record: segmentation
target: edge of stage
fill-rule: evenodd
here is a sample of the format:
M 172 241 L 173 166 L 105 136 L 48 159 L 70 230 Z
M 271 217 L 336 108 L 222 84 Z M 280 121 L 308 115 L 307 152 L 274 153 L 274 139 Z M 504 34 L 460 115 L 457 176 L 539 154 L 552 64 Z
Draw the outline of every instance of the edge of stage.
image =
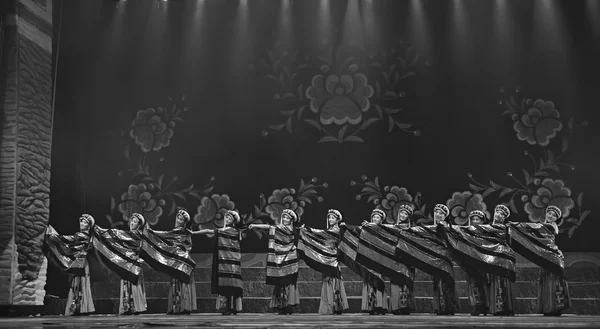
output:
M 224 316 L 214 313 L 195 313 L 191 315 L 172 316 L 161 314 L 148 314 L 133 316 L 95 315 L 77 317 L 49 316 L 18 318 L 0 318 L 0 327 L 59 328 L 116 328 L 120 327 L 133 328 L 189 327 L 210 328 L 234 327 L 241 328 L 272 328 L 276 327 L 295 328 L 364 328 L 401 327 L 412 328 L 416 327 L 437 328 L 543 328 L 552 327 L 571 328 L 596 328 L 600 326 L 600 316 L 565 315 L 558 317 L 547 317 L 536 315 L 521 315 L 506 317 L 458 315 L 452 316 L 438 316 L 430 314 L 419 314 L 404 316 L 391 315 L 377 316 L 362 314 L 327 315 L 309 314 L 300 314 L 287 316 L 270 314 L 239 314 L 235 316 Z

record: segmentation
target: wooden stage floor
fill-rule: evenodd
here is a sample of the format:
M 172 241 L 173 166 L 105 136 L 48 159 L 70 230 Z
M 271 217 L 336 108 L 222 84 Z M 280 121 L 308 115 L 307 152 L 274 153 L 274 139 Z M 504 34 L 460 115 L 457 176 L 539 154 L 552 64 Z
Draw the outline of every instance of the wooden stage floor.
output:
M 235 316 L 223 316 L 219 314 L 209 314 L 204 313 L 185 316 L 151 315 L 127 316 L 97 315 L 81 317 L 48 316 L 36 317 L 8 318 L 0 318 L 0 328 L 114 328 L 547 328 L 551 327 L 564 328 L 600 328 L 600 316 L 590 316 L 564 315 L 560 317 L 546 317 L 534 315 L 522 315 L 510 317 L 499 317 L 485 316 L 473 317 L 468 315 L 438 316 L 427 314 L 419 314 L 407 316 L 396 316 L 392 315 L 378 316 L 373 316 L 362 314 L 347 314 L 335 316 L 326 316 L 315 314 L 296 314 L 287 316 L 268 314 L 239 314 Z

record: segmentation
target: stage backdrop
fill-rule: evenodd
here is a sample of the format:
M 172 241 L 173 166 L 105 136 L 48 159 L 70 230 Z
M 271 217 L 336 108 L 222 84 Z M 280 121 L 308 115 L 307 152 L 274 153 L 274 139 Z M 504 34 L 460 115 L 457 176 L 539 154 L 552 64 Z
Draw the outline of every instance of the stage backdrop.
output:
M 323 228 L 327 209 L 339 208 L 348 224 L 360 224 L 376 206 L 395 218 L 399 203 L 413 203 L 417 221 L 429 221 L 435 203 L 447 204 L 456 223 L 464 223 L 469 210 L 479 209 L 491 213 L 498 202 L 510 205 L 513 221 L 541 221 L 546 205 L 558 205 L 564 214 L 558 245 L 565 251 L 600 251 L 596 239 L 600 226 L 597 221 L 600 178 L 600 138 L 596 125 L 600 79 L 598 24 L 587 2 L 557 1 L 381 1 L 273 0 L 123 1 L 65 1 L 58 50 L 58 70 L 52 158 L 50 224 L 65 234 L 77 231 L 80 213 L 91 213 L 101 227 L 124 227 L 131 212 L 142 213 L 154 229 L 172 229 L 176 207 L 186 207 L 191 214 L 194 228 L 222 226 L 224 210 L 239 209 L 245 223 L 274 221 L 285 207 L 296 211 L 305 225 Z M 263 252 L 268 248 L 265 237 L 250 233 L 243 242 L 243 252 Z M 212 244 L 206 239 L 194 238 L 194 252 L 211 252 Z

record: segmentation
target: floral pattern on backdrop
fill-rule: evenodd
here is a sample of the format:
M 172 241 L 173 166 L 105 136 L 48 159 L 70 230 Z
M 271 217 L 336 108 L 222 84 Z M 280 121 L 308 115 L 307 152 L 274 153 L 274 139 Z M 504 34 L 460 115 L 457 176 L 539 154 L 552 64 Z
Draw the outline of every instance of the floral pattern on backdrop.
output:
M 266 137 L 282 130 L 292 133 L 295 123 L 308 124 L 321 133 L 320 142 L 364 142 L 361 133 L 370 126 L 381 121 L 389 132 L 399 130 L 418 136 L 422 133 L 411 124 L 407 123 L 403 112 L 408 110 L 407 99 L 413 96 L 410 90 L 414 87 L 416 73 L 421 62 L 419 55 L 412 47 L 401 42 L 387 49 L 368 49 L 353 43 L 337 47 L 324 41 L 315 53 L 304 53 L 294 48 L 283 45 L 277 45 L 266 51 L 266 56 L 260 60 L 258 65 L 250 64 L 250 69 L 256 72 L 259 76 L 272 82 L 277 109 L 283 117 L 283 121 L 277 124 L 270 125 L 268 130 L 262 131 L 262 136 Z
M 530 168 L 523 168 L 515 172 L 507 172 L 506 176 L 510 178 L 512 184 L 500 184 L 492 180 L 487 184 L 480 182 L 471 174 L 467 174 L 470 181 L 469 187 L 473 192 L 480 193 L 485 198 L 497 192 L 498 199 L 505 201 L 513 212 L 518 214 L 521 210 L 526 214 L 529 221 L 539 222 L 544 220 L 546 206 L 553 205 L 559 207 L 564 218 L 557 223 L 561 232 L 568 232 L 568 236 L 572 237 L 574 233 L 589 215 L 591 211 L 583 209 L 583 193 L 575 194 L 565 181 L 564 170 L 575 170 L 574 166 L 563 162 L 563 158 L 567 155 L 574 135 L 578 130 L 587 126 L 587 121 L 576 122 L 574 118 L 566 118 L 562 117 L 556 105 L 552 101 L 522 97 L 519 90 L 509 93 L 502 89 L 503 99 L 498 102 L 505 107 L 503 114 L 511 119 L 512 127 L 518 140 L 524 142 L 525 148 L 522 152 L 523 156 L 529 157 L 532 165 Z

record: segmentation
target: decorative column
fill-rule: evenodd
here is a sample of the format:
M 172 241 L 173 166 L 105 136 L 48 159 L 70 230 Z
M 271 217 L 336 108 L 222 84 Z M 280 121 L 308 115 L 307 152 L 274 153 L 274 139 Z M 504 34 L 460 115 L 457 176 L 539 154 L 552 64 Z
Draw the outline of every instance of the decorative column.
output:
M 45 292 L 47 261 L 42 252 L 44 235 L 49 219 L 50 164 L 53 112 L 52 35 L 53 31 L 52 18 L 53 0 L 2 0 L 6 15 L 2 17 L 0 40 L 0 122 L 1 126 L 0 149 L 0 305 L 43 305 Z

